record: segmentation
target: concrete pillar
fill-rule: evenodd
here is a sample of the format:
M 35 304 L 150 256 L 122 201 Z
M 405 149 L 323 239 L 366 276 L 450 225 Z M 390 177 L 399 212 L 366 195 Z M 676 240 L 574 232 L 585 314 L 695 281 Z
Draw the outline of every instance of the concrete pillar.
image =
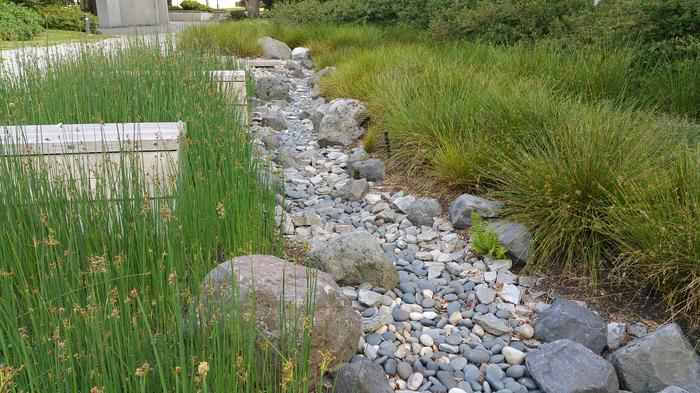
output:
M 108 28 L 113 27 L 148 26 L 165 25 L 169 23 L 168 15 L 167 0 L 96 0 L 96 6 L 100 24 L 100 27 Z

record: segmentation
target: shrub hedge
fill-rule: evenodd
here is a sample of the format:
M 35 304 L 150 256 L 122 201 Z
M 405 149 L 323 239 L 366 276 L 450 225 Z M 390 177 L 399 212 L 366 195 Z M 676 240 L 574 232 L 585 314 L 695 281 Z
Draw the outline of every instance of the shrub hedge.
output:
M 31 39 L 43 31 L 41 17 L 34 11 L 30 9 L 13 3 L 9 3 L 4 0 L 0 0 L 0 40 L 10 41 L 27 40 Z
M 670 60 L 682 58 L 696 58 L 700 52 L 700 2 L 693 0 L 602 0 L 595 7 L 590 0 L 357 0 L 302 0 L 297 2 L 278 3 L 272 11 L 272 16 L 287 21 L 303 23 L 369 23 L 386 25 L 399 23 L 427 30 L 435 38 L 443 40 L 468 39 L 500 44 L 529 43 L 545 39 L 559 41 L 564 45 L 575 46 L 585 42 L 616 48 L 634 44 L 639 46 L 639 62 L 646 63 L 657 59 Z
M 42 18 L 46 28 L 51 29 L 78 31 L 85 31 L 84 11 L 79 7 L 75 5 L 51 5 L 39 8 L 38 11 Z M 88 15 L 91 31 L 96 31 L 98 24 L 98 17 L 88 12 Z

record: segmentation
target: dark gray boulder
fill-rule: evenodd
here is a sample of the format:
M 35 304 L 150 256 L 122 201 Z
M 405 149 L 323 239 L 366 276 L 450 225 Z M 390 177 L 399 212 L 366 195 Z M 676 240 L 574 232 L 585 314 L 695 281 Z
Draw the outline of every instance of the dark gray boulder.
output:
M 538 349 L 527 354 L 526 361 L 526 366 L 529 372 L 542 391 L 546 393 L 618 393 L 618 380 L 613 366 L 604 359 L 581 344 L 570 340 L 558 340 L 553 342 L 544 344 Z
M 622 387 L 636 393 L 650 393 L 657 392 L 669 386 L 675 386 L 691 392 L 700 392 L 700 358 L 691 346 L 678 325 L 674 324 L 667 324 L 644 337 L 634 341 L 612 353 L 610 359 L 618 374 Z
M 497 217 L 500 213 L 503 205 L 498 202 L 490 200 L 469 194 L 463 194 L 454 200 L 451 205 L 449 211 L 449 218 L 454 227 L 460 229 L 464 229 L 469 228 L 472 224 L 471 216 L 474 211 L 480 218 L 490 218 Z
M 432 227 L 433 223 L 433 218 L 439 216 L 442 212 L 441 206 L 437 200 L 433 198 L 418 198 L 409 205 L 407 215 L 408 220 L 413 224 L 417 226 L 427 226 Z
M 341 365 L 334 374 L 334 393 L 393 393 L 394 390 L 388 380 L 385 372 L 382 367 L 368 360 L 364 359 L 360 362 Z
M 557 300 L 541 314 L 534 327 L 535 331 L 535 338 L 541 341 L 548 342 L 565 339 L 577 342 L 587 347 L 599 355 L 606 346 L 607 338 L 607 326 L 601 318 L 590 310 L 573 302 L 562 300 Z
M 361 178 L 366 179 L 369 181 L 376 181 L 383 180 L 386 176 L 386 168 L 384 162 L 376 157 L 358 161 L 353 161 L 348 164 L 348 170 L 353 178 Z
M 528 229 L 522 224 L 504 220 L 497 220 L 490 223 L 489 227 L 497 236 L 500 243 L 505 246 L 510 256 L 515 260 L 519 260 L 526 263 L 529 259 L 529 255 L 531 246 L 532 236 Z
M 392 289 L 398 285 L 399 279 L 397 271 L 392 262 L 386 255 L 374 236 L 365 232 L 350 232 L 336 237 L 325 243 L 314 246 L 308 253 L 308 261 L 310 265 L 322 271 L 329 273 L 335 280 L 343 285 L 358 285 L 365 282 L 369 282 L 374 286 L 388 289 Z

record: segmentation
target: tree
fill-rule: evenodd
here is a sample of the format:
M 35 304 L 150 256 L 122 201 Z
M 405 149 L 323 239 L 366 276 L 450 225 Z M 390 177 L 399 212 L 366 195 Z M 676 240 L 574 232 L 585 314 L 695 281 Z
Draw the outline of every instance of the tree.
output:
M 260 0 L 245 0 L 245 5 L 247 13 L 247 17 L 250 18 L 259 18 L 260 16 Z

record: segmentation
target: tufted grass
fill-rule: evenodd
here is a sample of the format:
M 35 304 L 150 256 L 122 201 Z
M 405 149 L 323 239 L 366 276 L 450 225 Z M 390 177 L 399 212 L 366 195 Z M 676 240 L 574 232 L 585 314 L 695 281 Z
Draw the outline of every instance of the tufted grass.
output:
M 202 280 L 208 271 L 225 259 L 250 253 L 279 254 L 283 245 L 274 225 L 275 195 L 261 179 L 262 167 L 252 150 L 243 125 L 205 72 L 225 66 L 210 58 L 174 50 L 171 42 L 158 45 L 140 43 L 123 50 L 80 53 L 72 57 L 51 60 L 45 72 L 26 62 L 22 75 L 0 76 L 0 124 L 36 124 L 122 122 L 186 121 L 188 134 L 181 140 L 178 177 L 158 182 L 160 198 L 146 193 L 146 185 L 136 165 L 106 166 L 92 174 L 59 166 L 59 175 L 41 162 L 17 155 L 7 146 L 0 158 L 0 339 L 2 391 L 31 392 L 298 392 L 312 389 L 307 378 L 310 330 L 296 323 L 280 325 L 282 341 L 272 343 L 255 328 L 254 319 L 239 305 L 247 294 L 236 294 L 230 308 L 215 316 L 205 318 L 196 302 Z M 312 314 L 313 299 L 307 298 L 305 310 L 280 310 L 282 320 L 298 321 Z M 131 162 L 139 156 L 125 150 L 117 158 L 124 163 Z M 97 178 L 94 192 L 82 178 L 88 176 Z
M 216 42 L 235 33 L 270 35 L 293 46 L 302 45 L 312 48 L 317 67 L 332 65 L 339 68 L 320 83 L 327 97 L 354 97 L 367 103 L 372 117 L 364 143 L 366 148 L 380 151 L 384 132 L 389 131 L 392 154 L 389 162 L 407 177 L 419 176 L 427 192 L 448 187 L 456 192 L 472 191 L 504 200 L 512 217 L 529 225 L 535 239 L 529 268 L 586 274 L 594 284 L 601 270 L 615 269 L 618 277 L 636 279 L 631 282 L 654 288 L 667 297 L 670 310 L 681 316 L 700 315 L 697 242 L 697 210 L 695 172 L 687 169 L 687 176 L 678 176 L 678 168 L 690 168 L 697 156 L 700 72 L 698 59 L 642 69 L 634 63 L 635 47 L 613 51 L 592 47 L 563 48 L 544 41 L 530 46 L 495 46 L 472 42 L 433 42 L 420 33 L 404 29 L 358 26 L 280 25 L 269 21 L 217 25 L 185 32 L 183 42 L 194 42 L 204 36 Z M 247 44 L 239 48 L 235 42 L 215 48 L 230 53 L 258 53 Z

